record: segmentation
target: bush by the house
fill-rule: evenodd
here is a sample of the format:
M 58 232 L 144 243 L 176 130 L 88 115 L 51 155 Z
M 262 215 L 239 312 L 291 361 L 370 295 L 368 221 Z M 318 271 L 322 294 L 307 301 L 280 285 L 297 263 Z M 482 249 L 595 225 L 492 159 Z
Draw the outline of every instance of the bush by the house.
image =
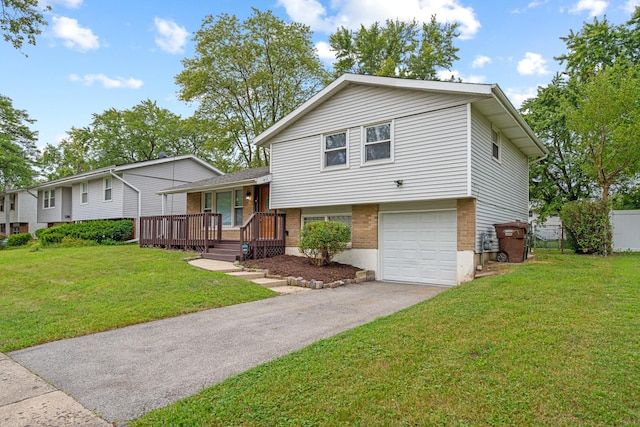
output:
M 27 233 L 17 233 L 9 236 L 7 241 L 7 245 L 8 247 L 12 247 L 23 246 L 29 243 L 32 239 L 32 238 L 31 234 Z
M 59 244 L 66 238 L 77 239 L 96 242 L 100 244 L 111 244 L 128 240 L 133 237 L 134 230 L 133 221 L 129 220 L 97 220 L 71 224 L 64 224 L 44 229 L 39 230 L 35 233 L 39 238 L 42 245 Z
M 345 224 L 334 221 L 315 221 L 305 225 L 302 230 L 300 240 L 298 246 L 299 250 L 312 261 L 315 265 L 320 266 L 330 263 L 334 256 L 345 250 L 351 238 L 351 232 L 350 227 Z
M 563 206 L 560 216 L 564 223 L 570 244 L 574 249 L 576 253 L 585 254 L 599 254 L 606 255 L 611 252 L 612 240 L 612 230 L 610 220 L 610 205 L 606 202 L 599 200 L 593 201 L 586 200 L 582 201 L 575 201 L 567 203 Z

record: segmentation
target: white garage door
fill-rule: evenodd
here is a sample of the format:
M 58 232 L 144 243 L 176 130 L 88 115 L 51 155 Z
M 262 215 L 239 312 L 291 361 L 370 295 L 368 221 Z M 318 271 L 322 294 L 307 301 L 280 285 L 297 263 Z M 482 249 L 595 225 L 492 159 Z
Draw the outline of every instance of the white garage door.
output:
M 443 285 L 457 285 L 457 238 L 456 229 L 457 219 L 455 210 L 449 211 L 396 213 L 382 214 L 382 280 Z

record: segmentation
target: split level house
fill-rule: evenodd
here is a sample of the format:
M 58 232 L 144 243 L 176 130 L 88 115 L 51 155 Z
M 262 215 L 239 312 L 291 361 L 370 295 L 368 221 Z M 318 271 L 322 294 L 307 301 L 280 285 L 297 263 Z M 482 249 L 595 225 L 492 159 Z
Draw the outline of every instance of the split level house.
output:
M 351 244 L 336 260 L 374 271 L 379 280 L 444 285 L 455 285 L 472 279 L 482 258 L 498 252 L 494 224 L 519 220 L 526 222 L 528 217 L 528 165 L 546 156 L 546 149 L 497 85 L 415 80 L 347 74 L 337 79 L 291 113 L 254 139 L 254 143 L 270 150 L 270 166 L 203 180 L 162 190 L 163 198 L 186 192 L 187 212 L 191 214 L 215 214 L 219 229 L 204 248 L 204 256 L 229 256 L 234 259 L 283 253 L 296 254 L 301 229 L 307 222 L 331 220 L 344 222 L 351 227 Z M 480 243 L 484 232 L 492 236 L 488 250 Z
M 37 221 L 50 226 L 67 223 L 103 219 L 133 219 L 138 233 L 138 223 L 141 216 L 159 215 L 163 213 L 182 214 L 186 213 L 186 194 L 177 194 L 166 197 L 160 197 L 157 192 L 165 188 L 208 177 L 222 175 L 221 171 L 194 155 L 183 155 L 174 157 L 163 157 L 152 160 L 106 167 L 47 182 L 34 188 L 37 193 Z
M 7 188 L 4 192 L 0 193 L 0 235 L 8 236 L 13 234 L 22 233 L 33 233 L 38 229 L 46 227 L 46 225 L 37 221 L 37 194 L 29 189 L 11 189 Z

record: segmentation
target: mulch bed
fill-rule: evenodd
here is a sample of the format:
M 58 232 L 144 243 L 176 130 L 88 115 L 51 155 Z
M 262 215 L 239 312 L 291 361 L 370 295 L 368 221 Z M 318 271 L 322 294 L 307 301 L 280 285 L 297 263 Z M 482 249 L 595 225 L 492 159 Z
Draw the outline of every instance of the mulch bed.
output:
M 306 257 L 287 255 L 281 255 L 276 257 L 253 260 L 248 260 L 243 263 L 245 267 L 269 270 L 270 275 L 278 275 L 284 277 L 301 277 L 306 280 L 311 280 L 322 281 L 326 283 L 342 280 L 350 279 L 354 279 L 357 271 L 361 271 L 360 268 L 346 264 L 334 263 L 324 266 L 319 267 L 312 264 Z

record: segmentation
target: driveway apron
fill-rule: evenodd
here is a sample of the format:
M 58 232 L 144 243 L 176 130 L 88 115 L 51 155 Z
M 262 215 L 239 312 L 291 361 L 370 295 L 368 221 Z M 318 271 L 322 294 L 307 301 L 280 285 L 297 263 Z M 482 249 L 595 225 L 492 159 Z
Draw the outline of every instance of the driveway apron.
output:
M 10 353 L 12 358 L 61 390 L 67 392 L 85 407 L 94 410 L 108 420 L 122 425 L 152 410 L 163 407 L 255 366 L 302 348 L 312 343 L 398 311 L 434 296 L 447 288 L 440 287 L 372 282 L 286 295 L 263 300 L 210 310 L 32 347 Z

